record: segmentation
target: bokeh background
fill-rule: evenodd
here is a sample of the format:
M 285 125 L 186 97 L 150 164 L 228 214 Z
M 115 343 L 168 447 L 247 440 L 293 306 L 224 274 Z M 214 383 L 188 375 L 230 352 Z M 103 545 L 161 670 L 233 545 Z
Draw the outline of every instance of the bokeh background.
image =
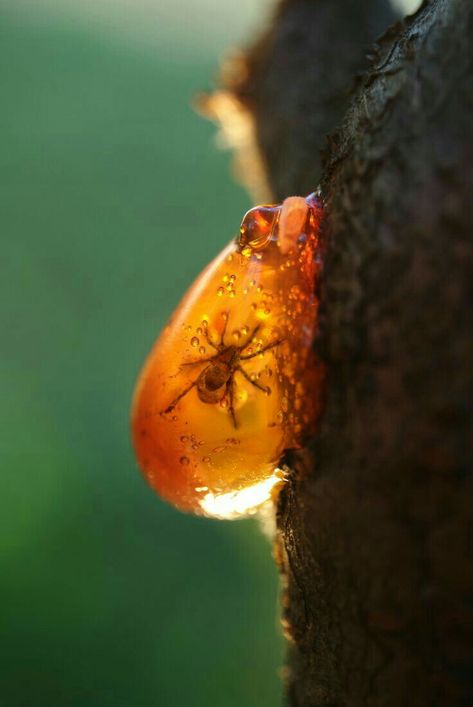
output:
M 282 642 L 276 616 L 278 585 L 270 547 L 255 521 L 217 522 L 184 516 L 163 504 L 146 486 L 136 468 L 129 442 L 128 413 L 134 380 L 147 351 L 188 284 L 233 234 L 250 201 L 230 177 L 229 156 L 214 147 L 214 128 L 191 111 L 191 98 L 208 87 L 227 48 L 246 42 L 269 8 L 269 0 L 241 0 L 237 3 L 198 0 L 0 0 L 0 160 L 1 266 L 0 289 L 0 453 L 1 475 L 0 512 L 0 706 L 5 707 L 169 707 L 277 707 L 281 702 L 278 674 L 282 658 Z

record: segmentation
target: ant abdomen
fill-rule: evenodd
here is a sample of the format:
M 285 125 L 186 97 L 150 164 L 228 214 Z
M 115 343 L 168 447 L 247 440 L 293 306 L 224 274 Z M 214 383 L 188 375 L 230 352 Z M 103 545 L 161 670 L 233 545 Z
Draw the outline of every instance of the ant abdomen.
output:
M 200 375 L 197 382 L 197 388 L 199 399 L 203 402 L 213 404 L 218 402 L 225 396 L 227 383 L 230 377 L 232 372 L 230 367 L 223 363 L 215 362 L 205 368 Z

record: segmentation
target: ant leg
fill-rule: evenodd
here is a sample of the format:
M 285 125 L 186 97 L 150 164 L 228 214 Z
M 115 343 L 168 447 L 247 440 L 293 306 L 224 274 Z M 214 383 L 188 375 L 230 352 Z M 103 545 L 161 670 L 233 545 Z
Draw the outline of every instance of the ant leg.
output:
M 240 360 L 248 360 L 257 356 L 283 343 L 284 339 L 279 339 L 277 340 L 272 342 L 263 347 L 259 350 L 258 351 L 251 354 L 246 355 L 242 355 L 240 356 Z
M 190 392 L 190 391 L 197 383 L 197 379 L 194 381 L 176 397 L 174 401 L 162 412 L 167 413 L 168 413 L 172 411 L 180 400 L 186 395 Z
M 225 312 L 227 313 L 223 313 L 224 319 L 224 324 L 220 339 L 220 346 L 223 347 L 225 346 L 224 341 L 228 324 L 229 316 L 229 312 Z
M 237 429 L 238 427 L 234 407 L 234 395 L 233 374 L 228 380 L 226 386 L 226 396 L 228 400 L 228 410 L 232 420 L 234 428 Z
M 195 361 L 184 362 L 180 364 L 181 367 L 185 366 L 189 366 L 196 365 L 201 363 L 213 361 L 218 356 L 216 355 L 212 355 L 212 356 L 194 360 Z
M 249 336 L 245 344 L 244 344 L 240 347 L 240 351 L 242 351 L 249 346 L 254 339 L 257 333 L 261 327 L 261 324 L 257 324 Z
M 236 370 L 239 371 L 250 384 L 267 394 L 268 394 L 270 389 L 268 387 L 264 386 L 263 386 L 256 381 L 252 379 L 244 369 L 240 366 L 236 366 Z
M 218 351 L 219 349 L 217 345 L 211 340 L 210 335 L 208 329 L 208 325 L 207 323 L 203 329 L 204 335 L 207 342 L 211 347 Z

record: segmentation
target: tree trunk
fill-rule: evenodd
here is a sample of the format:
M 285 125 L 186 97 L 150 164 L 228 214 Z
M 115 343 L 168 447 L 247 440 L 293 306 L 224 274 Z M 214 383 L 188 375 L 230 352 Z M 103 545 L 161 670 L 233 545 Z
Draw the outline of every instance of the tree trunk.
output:
M 413 17 L 391 28 L 378 43 L 374 61 L 355 89 L 343 126 L 330 138 L 322 164 L 322 190 L 326 205 L 323 278 L 319 288 L 322 316 L 316 347 L 327 368 L 324 409 L 315 438 L 290 460 L 293 473 L 279 499 L 278 536 L 284 585 L 284 623 L 289 642 L 287 691 L 292 706 L 465 706 L 472 703 L 473 573 L 468 565 L 472 552 L 471 416 L 473 347 L 469 309 L 472 303 L 473 147 L 473 5 L 472 0 L 431 0 Z M 311 191 L 318 183 L 320 134 L 336 127 L 348 71 L 359 61 L 361 18 L 369 3 L 285 0 L 266 36 L 248 55 L 248 76 L 232 88 L 255 116 L 258 140 L 276 197 Z

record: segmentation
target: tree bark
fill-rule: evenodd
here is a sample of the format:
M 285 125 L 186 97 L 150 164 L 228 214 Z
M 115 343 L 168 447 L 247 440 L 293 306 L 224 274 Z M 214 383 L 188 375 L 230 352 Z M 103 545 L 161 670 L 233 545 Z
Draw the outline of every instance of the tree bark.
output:
M 323 276 L 319 288 L 321 319 L 316 348 L 327 369 L 324 409 L 315 438 L 290 459 L 293 473 L 280 497 L 277 524 L 284 588 L 283 617 L 289 642 L 287 686 L 289 704 L 300 707 L 345 705 L 443 707 L 472 704 L 473 573 L 469 564 L 472 552 L 471 404 L 473 388 L 473 347 L 470 316 L 473 276 L 473 3 L 469 0 L 431 0 L 413 17 L 391 28 L 378 43 L 374 60 L 354 91 L 346 118 L 327 144 L 322 165 L 322 190 L 326 205 Z M 362 31 L 349 36 L 350 21 L 335 25 L 327 3 L 286 0 L 261 43 L 248 55 L 248 76 L 233 88 L 255 116 L 259 146 L 265 158 L 269 180 L 277 197 L 309 192 L 318 184 L 320 133 L 336 128 L 348 67 L 352 67 Z M 340 71 L 341 78 L 323 86 L 322 73 Z M 335 7 L 356 11 L 354 3 L 333 2 Z M 329 50 L 328 25 L 336 55 Z
M 255 121 L 257 143 L 263 158 L 266 176 L 274 198 L 280 200 L 291 194 L 303 194 L 311 192 L 320 181 L 321 169 L 320 151 L 326 135 L 341 121 L 348 106 L 349 94 L 356 76 L 367 64 L 366 51 L 375 39 L 396 18 L 389 0 L 283 0 L 278 6 L 271 26 L 246 54 L 244 69 L 231 72 L 226 84 L 245 108 L 249 109 Z

